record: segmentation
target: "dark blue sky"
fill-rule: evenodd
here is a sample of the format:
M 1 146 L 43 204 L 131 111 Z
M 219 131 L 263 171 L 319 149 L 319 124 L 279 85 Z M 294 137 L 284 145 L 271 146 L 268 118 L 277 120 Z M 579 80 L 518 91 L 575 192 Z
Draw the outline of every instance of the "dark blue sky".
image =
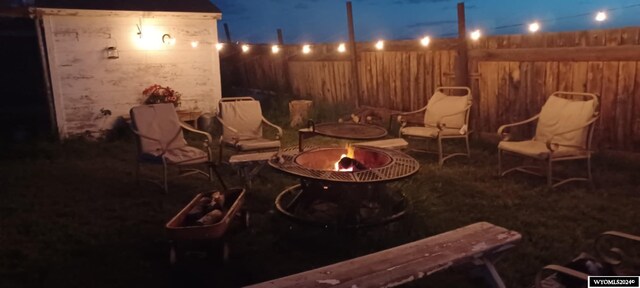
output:
M 309 43 L 348 41 L 346 10 L 346 0 L 211 0 L 222 10 L 223 16 L 221 23 L 228 23 L 231 31 L 232 40 L 253 43 L 276 43 L 276 29 L 282 27 L 286 43 Z M 540 21 L 542 31 L 584 30 L 598 28 L 608 28 L 640 25 L 640 0 L 465 0 L 468 29 L 481 28 L 485 34 L 511 34 L 526 33 L 526 25 L 502 29 L 493 29 L 494 27 Z M 426 34 L 436 37 L 457 32 L 456 15 L 456 0 L 352 0 L 357 41 L 372 41 L 378 39 L 414 39 Z M 596 10 L 615 9 L 608 12 L 609 18 L 605 23 L 598 23 L 593 20 Z M 219 25 L 220 39 L 224 38 L 223 25 Z M 586 13 L 590 15 L 577 16 Z

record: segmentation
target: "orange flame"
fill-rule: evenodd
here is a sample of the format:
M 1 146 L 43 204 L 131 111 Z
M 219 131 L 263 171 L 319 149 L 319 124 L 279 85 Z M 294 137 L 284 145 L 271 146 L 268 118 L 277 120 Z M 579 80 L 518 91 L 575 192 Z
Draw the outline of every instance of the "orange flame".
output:
M 341 160 L 346 157 L 353 159 L 355 157 L 354 154 L 354 148 L 352 145 L 348 144 L 347 144 L 345 148 L 346 148 L 347 152 L 346 154 L 341 154 L 341 155 L 338 161 L 334 163 L 334 171 L 340 171 L 349 172 L 353 171 L 353 167 L 344 168 L 340 168 L 339 165 L 340 160 Z

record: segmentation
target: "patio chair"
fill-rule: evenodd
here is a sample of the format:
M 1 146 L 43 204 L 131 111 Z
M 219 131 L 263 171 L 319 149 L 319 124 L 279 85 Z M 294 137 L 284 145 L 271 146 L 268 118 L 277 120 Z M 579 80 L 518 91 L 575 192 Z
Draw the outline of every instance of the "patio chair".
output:
M 136 172 L 136 179 L 139 184 L 141 164 L 163 165 L 163 178 L 162 183 L 148 179 L 146 179 L 163 187 L 164 191 L 168 194 L 168 166 L 177 166 L 180 171 L 178 177 L 194 174 L 202 174 L 212 180 L 213 162 L 212 152 L 209 143 L 213 142 L 209 133 L 195 129 L 179 120 L 173 104 L 168 103 L 134 106 L 130 111 L 132 131 L 137 135 L 137 144 L 138 152 Z M 203 149 L 189 146 L 184 137 L 183 129 L 204 137 Z M 208 171 L 191 168 L 197 165 L 204 165 Z
M 592 139 L 595 125 L 599 112 L 599 101 L 596 94 L 572 92 L 556 92 L 551 95 L 543 106 L 540 113 L 524 121 L 501 126 L 498 130 L 498 134 L 502 139 L 498 146 L 498 162 L 499 177 L 514 171 L 519 171 L 540 176 L 545 175 L 532 169 L 538 169 L 544 167 L 522 165 L 502 171 L 502 162 L 504 153 L 546 162 L 546 174 L 548 187 L 553 188 L 572 181 L 587 181 L 593 186 L 591 169 Z M 587 160 L 587 177 L 572 177 L 564 179 L 553 179 L 553 163 L 570 160 Z M 537 120 L 535 135 L 532 139 L 524 141 L 510 141 L 511 135 L 504 132 L 509 128 L 529 123 Z
M 219 104 L 219 114 L 217 118 L 223 127 L 220 139 L 219 161 L 222 162 L 223 152 L 224 148 L 231 148 L 235 154 L 239 153 L 277 150 L 281 147 L 280 138 L 283 134 L 283 129 L 263 118 L 260 102 L 251 97 L 234 97 L 232 98 L 222 98 Z M 273 127 L 276 131 L 275 139 L 271 139 L 263 137 L 263 127 Z
M 594 246 L 596 257 L 583 252 L 569 263 L 564 265 L 558 265 L 554 264 L 543 267 L 536 275 L 534 286 L 536 288 L 562 288 L 587 287 L 588 276 L 634 276 L 640 274 L 640 259 L 636 258 L 638 253 L 632 253 L 640 247 L 640 236 L 625 233 L 617 231 L 609 231 L 601 234 L 596 238 Z
M 392 114 L 392 118 L 397 115 L 397 121 L 400 122 L 399 137 L 423 139 L 433 139 L 437 140 L 438 148 L 436 152 L 438 155 L 438 162 L 441 167 L 446 159 L 456 156 L 466 156 L 470 159 L 469 136 L 468 127 L 470 108 L 472 104 L 472 97 L 471 90 L 467 87 L 439 87 L 424 107 L 418 110 L 396 114 Z M 446 155 L 444 154 L 442 142 L 448 139 L 464 139 L 466 143 L 466 153 L 454 153 Z M 407 116 L 414 115 L 418 115 L 424 113 L 423 121 L 418 123 L 412 123 L 407 120 Z M 455 91 L 462 91 L 465 95 L 457 96 L 446 94 Z M 435 152 L 427 150 L 417 150 L 424 152 Z

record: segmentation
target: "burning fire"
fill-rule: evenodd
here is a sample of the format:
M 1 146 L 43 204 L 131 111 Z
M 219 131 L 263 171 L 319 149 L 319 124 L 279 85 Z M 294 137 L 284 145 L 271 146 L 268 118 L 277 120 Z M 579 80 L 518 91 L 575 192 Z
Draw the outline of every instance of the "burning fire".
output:
M 346 157 L 349 158 L 354 159 L 354 147 L 349 144 L 346 145 L 347 154 L 341 154 L 340 158 L 334 164 L 334 171 L 339 171 L 350 172 L 354 170 L 353 166 L 346 168 L 340 168 L 339 161 Z

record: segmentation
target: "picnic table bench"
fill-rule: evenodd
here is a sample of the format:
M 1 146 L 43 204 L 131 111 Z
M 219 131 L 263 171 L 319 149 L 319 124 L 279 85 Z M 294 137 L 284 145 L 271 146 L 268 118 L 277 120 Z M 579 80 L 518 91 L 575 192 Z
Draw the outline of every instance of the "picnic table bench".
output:
M 493 265 L 495 258 L 501 252 L 514 246 L 522 238 L 519 233 L 485 222 L 479 222 L 461 228 L 385 250 L 304 272 L 265 282 L 252 285 L 247 287 L 256 288 L 294 287 L 344 287 L 348 288 L 381 287 L 393 287 L 408 283 L 453 266 L 464 264 L 484 265 L 497 287 L 505 287 Z

